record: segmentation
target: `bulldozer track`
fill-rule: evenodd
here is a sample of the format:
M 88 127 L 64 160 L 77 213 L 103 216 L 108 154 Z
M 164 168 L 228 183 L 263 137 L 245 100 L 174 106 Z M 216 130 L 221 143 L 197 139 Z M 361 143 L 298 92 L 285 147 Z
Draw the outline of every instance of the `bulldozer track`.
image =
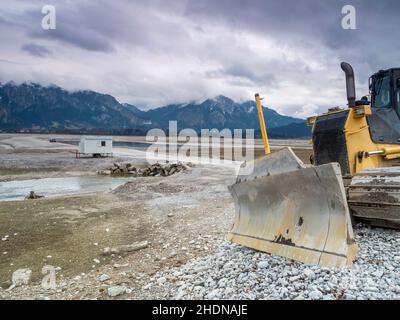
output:
M 348 201 L 349 207 L 353 216 L 356 220 L 361 221 L 370 225 L 388 228 L 400 229 L 400 167 L 392 167 L 390 168 L 376 168 L 363 171 L 354 176 L 347 188 Z

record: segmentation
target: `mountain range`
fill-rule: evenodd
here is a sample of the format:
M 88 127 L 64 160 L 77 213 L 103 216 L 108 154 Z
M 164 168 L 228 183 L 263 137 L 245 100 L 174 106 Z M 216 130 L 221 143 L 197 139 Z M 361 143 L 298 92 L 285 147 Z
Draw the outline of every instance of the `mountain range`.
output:
M 92 91 L 80 91 L 70 92 L 56 86 L 45 87 L 34 83 L 26 83 L 18 85 L 11 82 L 0 86 L 0 130 L 7 131 L 23 130 L 45 132 L 105 132 L 127 134 L 145 134 L 150 128 L 159 128 L 167 130 L 169 121 L 176 120 L 178 125 L 178 129 L 191 128 L 199 132 L 202 129 L 254 129 L 259 132 L 259 125 L 256 107 L 254 101 L 249 101 L 238 103 L 227 97 L 221 95 L 204 101 L 200 103 L 173 104 L 145 111 L 133 105 L 118 102 L 113 96 Z M 282 115 L 270 108 L 263 107 L 269 137 L 286 138 L 293 138 L 306 137 L 310 135 L 310 131 L 304 120 Z

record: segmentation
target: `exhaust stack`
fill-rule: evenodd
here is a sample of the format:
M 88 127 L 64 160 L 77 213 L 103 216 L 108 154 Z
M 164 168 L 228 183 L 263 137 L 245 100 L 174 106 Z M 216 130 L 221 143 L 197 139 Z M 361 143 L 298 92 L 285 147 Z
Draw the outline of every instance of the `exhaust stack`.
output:
M 346 88 L 348 104 L 349 108 L 357 106 L 356 105 L 356 100 L 355 81 L 354 72 L 352 67 L 349 63 L 343 62 L 342 61 L 341 66 L 342 70 L 345 72 L 346 78 Z

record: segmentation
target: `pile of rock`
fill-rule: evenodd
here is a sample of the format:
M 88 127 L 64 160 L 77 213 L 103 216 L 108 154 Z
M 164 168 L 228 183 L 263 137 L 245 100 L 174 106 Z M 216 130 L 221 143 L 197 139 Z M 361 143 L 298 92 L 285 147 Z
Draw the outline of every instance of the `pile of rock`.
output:
M 184 164 L 180 162 L 175 163 L 168 163 L 164 165 L 158 163 L 145 167 L 138 168 L 129 163 L 124 164 L 114 163 L 108 170 L 104 170 L 98 171 L 98 174 L 107 175 L 119 175 L 142 176 L 144 177 L 149 176 L 169 176 L 174 174 L 188 169 L 193 164 Z

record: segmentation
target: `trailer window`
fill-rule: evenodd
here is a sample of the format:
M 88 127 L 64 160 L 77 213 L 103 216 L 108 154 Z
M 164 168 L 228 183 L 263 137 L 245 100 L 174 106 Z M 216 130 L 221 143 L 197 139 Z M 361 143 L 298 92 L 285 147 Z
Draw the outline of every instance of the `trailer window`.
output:
M 101 141 L 101 146 L 104 147 L 106 146 L 106 141 Z

